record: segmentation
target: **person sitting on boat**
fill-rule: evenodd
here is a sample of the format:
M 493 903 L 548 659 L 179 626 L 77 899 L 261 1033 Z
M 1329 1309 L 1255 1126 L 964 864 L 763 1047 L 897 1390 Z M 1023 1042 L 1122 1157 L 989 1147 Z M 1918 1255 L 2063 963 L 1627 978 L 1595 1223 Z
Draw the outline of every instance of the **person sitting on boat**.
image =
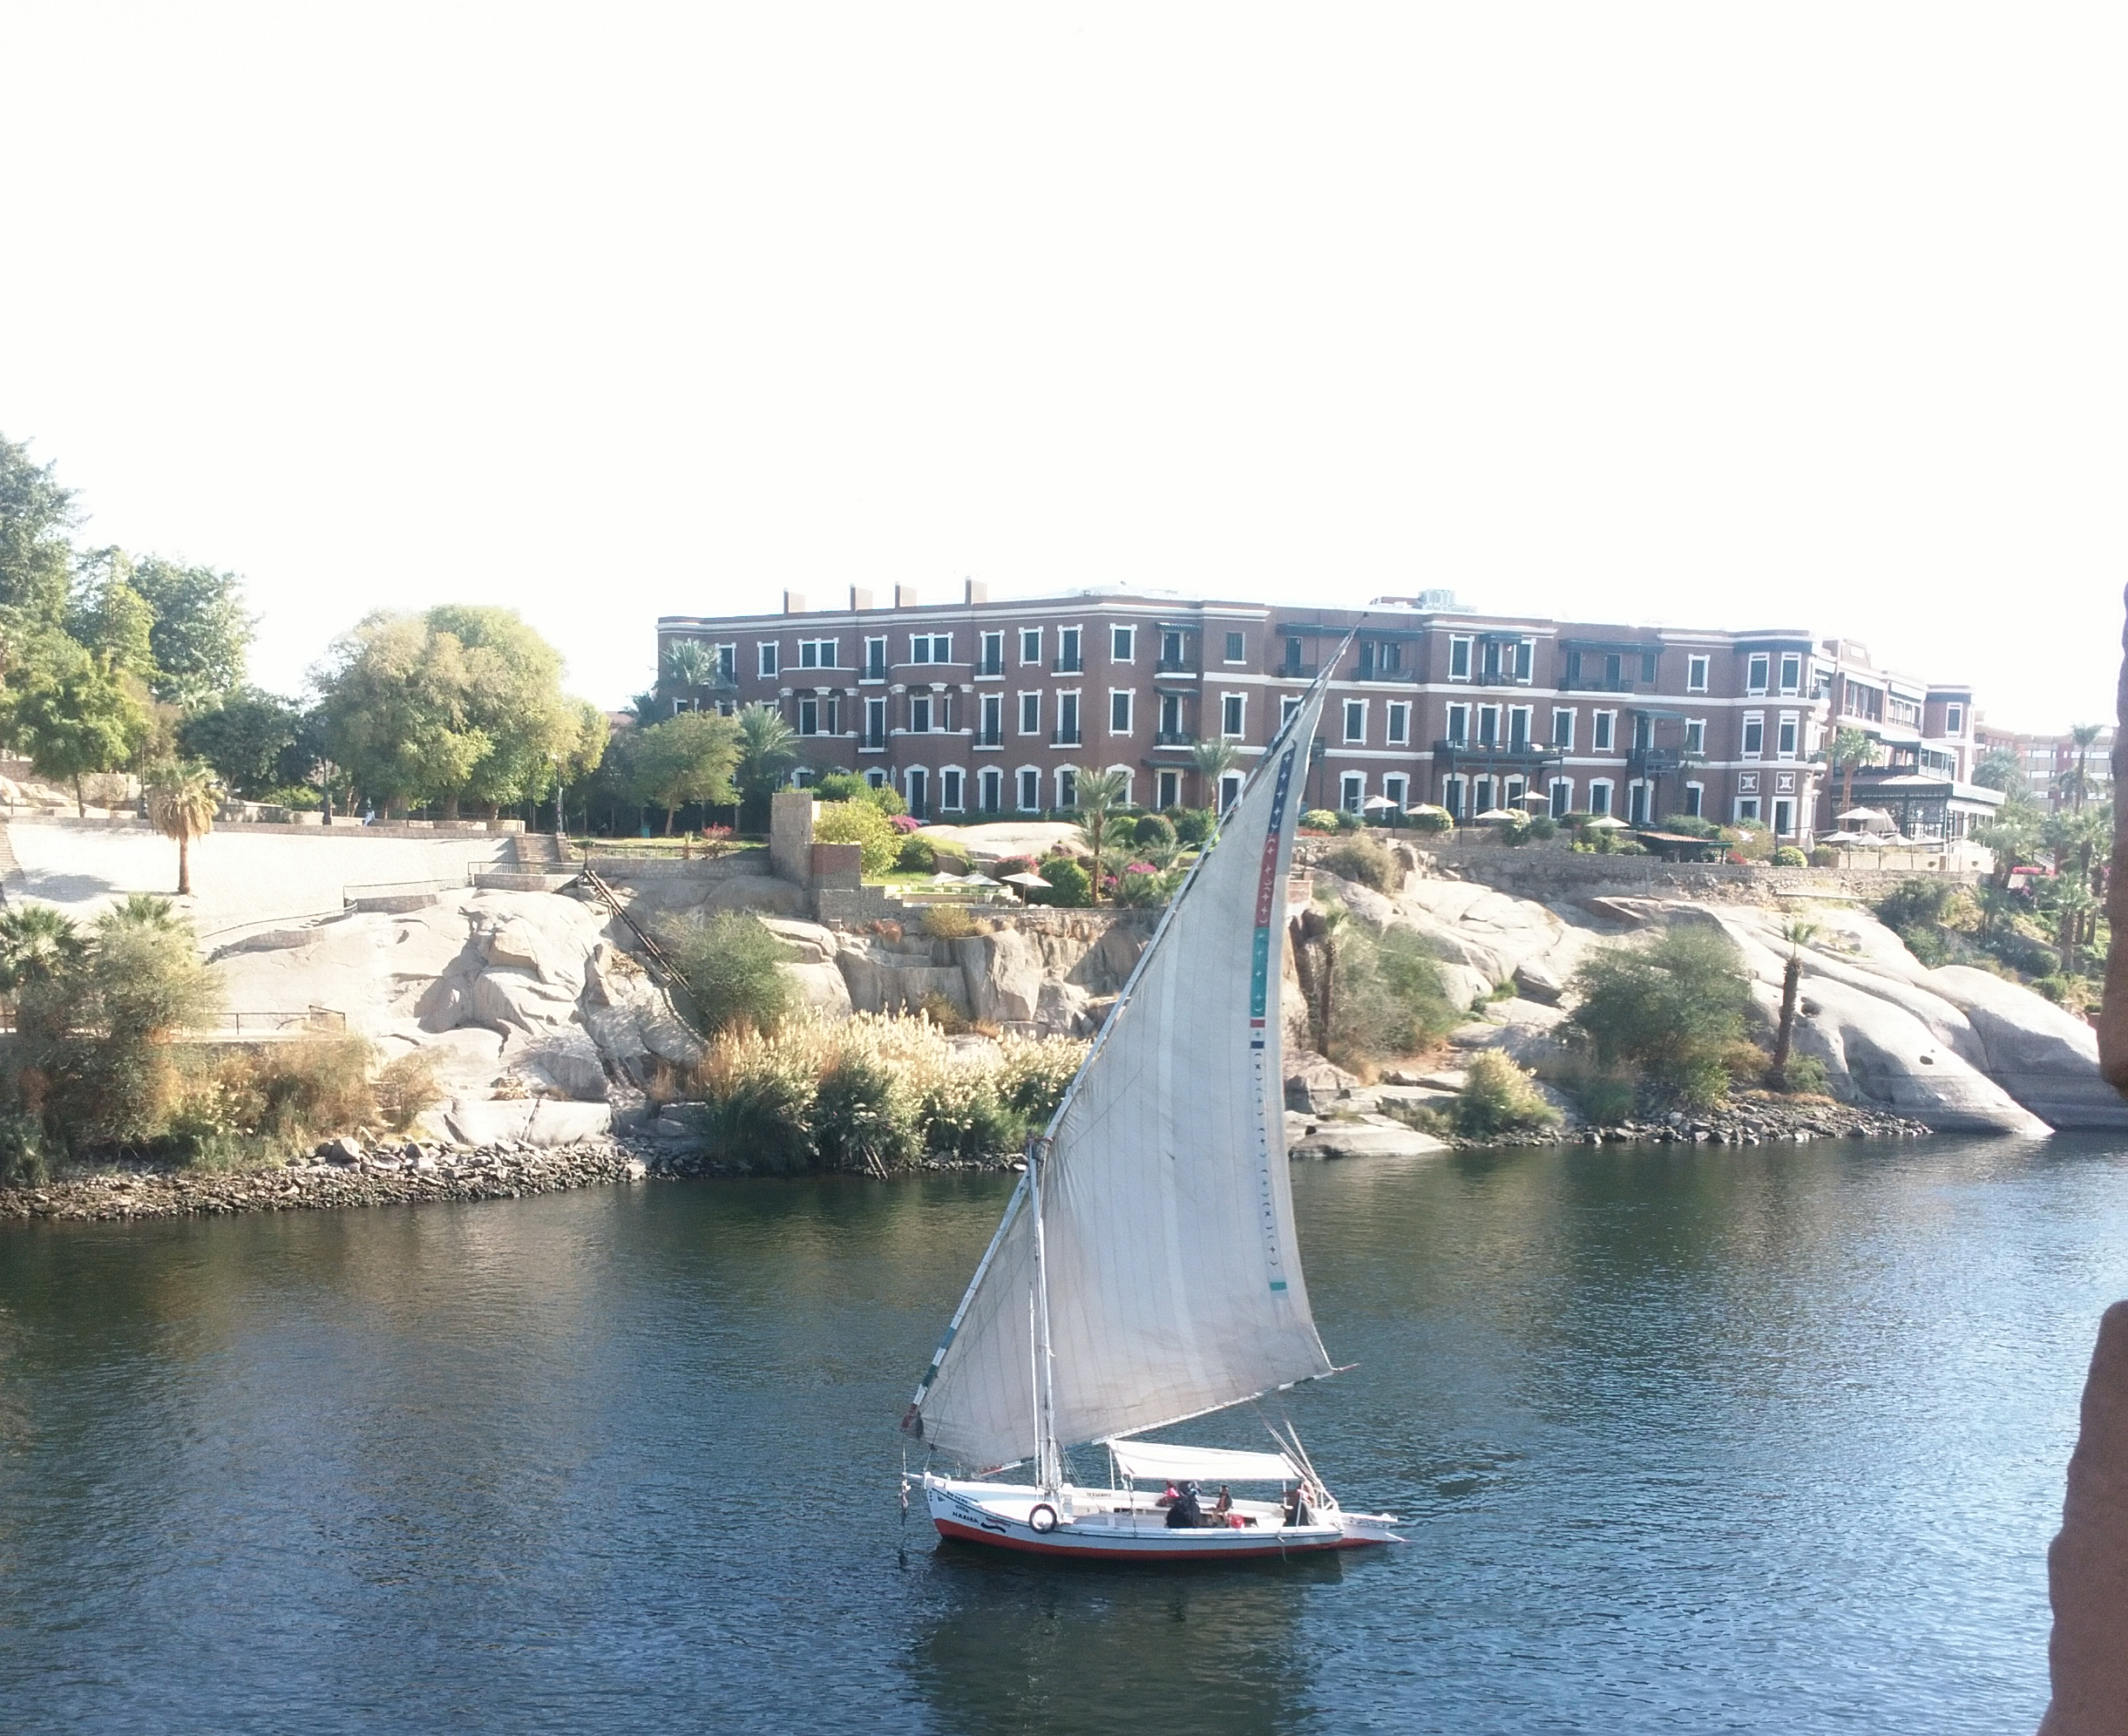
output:
M 1183 1484 L 1181 1494 L 1167 1510 L 1166 1525 L 1171 1529 L 1195 1529 L 1203 1527 L 1205 1522 L 1196 1482 L 1190 1482 Z
M 1223 1483 L 1212 1509 L 1213 1517 L 1216 1523 L 1223 1523 L 1232 1507 L 1232 1499 L 1229 1488 Z
M 1297 1485 L 1287 1492 L 1284 1505 L 1283 1523 L 1291 1526 L 1306 1526 L 1313 1523 L 1313 1516 L 1307 1501 L 1302 1486 Z
M 1176 1483 L 1170 1480 L 1168 1483 L 1162 1495 L 1156 1499 L 1154 1504 L 1155 1509 L 1163 1509 L 1171 1508 L 1180 1497 L 1180 1492 Z

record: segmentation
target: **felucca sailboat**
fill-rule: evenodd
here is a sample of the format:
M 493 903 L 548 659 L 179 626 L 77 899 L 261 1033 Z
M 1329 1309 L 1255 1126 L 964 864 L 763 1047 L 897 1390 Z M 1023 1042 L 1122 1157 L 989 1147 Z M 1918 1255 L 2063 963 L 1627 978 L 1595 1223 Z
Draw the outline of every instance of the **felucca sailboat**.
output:
M 1391 1516 L 1343 1512 L 1290 1429 L 1264 1452 L 1204 1448 L 1142 1440 L 1151 1431 L 1335 1373 L 1313 1323 L 1298 1254 L 1284 1129 L 1279 993 L 1287 876 L 1324 684 L 1319 681 L 1276 736 L 1166 912 L 1044 1133 L 1031 1142 L 1022 1177 L 902 1421 L 935 1455 L 973 1472 L 958 1478 L 925 1470 L 918 1480 L 938 1531 L 952 1539 L 1055 1556 L 1159 1560 L 1291 1555 L 1398 1541 Z M 1073 1484 L 1066 1446 L 1105 1448 L 1109 1487 Z

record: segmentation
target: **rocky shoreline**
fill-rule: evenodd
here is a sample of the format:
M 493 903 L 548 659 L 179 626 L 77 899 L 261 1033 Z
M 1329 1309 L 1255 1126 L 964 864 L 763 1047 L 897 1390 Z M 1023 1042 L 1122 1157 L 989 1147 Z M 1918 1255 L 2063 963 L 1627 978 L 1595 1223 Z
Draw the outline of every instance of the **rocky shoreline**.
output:
M 607 1139 L 544 1148 L 512 1141 L 470 1149 L 412 1142 L 366 1150 L 349 1141 L 333 1141 L 308 1163 L 232 1170 L 117 1167 L 56 1179 L 34 1188 L 0 1188 L 0 1220 L 99 1221 L 519 1198 L 588 1187 L 665 1179 L 742 1177 L 760 1173 L 750 1165 L 693 1150 Z M 1483 1139 L 1447 1136 L 1428 1142 L 1439 1148 L 1473 1149 L 1535 1144 L 1684 1143 L 1737 1146 L 1799 1143 L 1824 1138 L 1911 1139 L 1932 1131 L 1921 1122 L 1824 1100 L 1733 1102 L 1716 1111 L 1603 1127 L 1562 1126 Z M 1013 1168 L 1015 1157 L 986 1161 L 931 1160 L 917 1173 L 983 1173 Z M 1307 1155 L 1348 1155 L 1335 1149 Z

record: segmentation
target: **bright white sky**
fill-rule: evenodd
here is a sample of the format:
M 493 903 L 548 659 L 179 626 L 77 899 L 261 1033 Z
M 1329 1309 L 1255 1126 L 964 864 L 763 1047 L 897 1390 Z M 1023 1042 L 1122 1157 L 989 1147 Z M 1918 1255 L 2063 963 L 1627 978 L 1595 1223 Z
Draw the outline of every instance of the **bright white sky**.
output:
M 613 704 L 648 681 L 658 614 L 769 607 L 787 584 L 825 601 L 852 582 L 946 596 L 969 574 L 1004 594 L 1104 582 L 1324 603 L 1444 585 L 1494 610 L 1853 634 L 1913 674 L 1976 681 L 1992 718 L 2050 729 L 2109 715 L 2119 652 L 2128 323 L 2126 13 L 2120 7 L 1504 3 L 1342 7 L 109 5 L 18 1 L 0 12 L 0 431 L 58 462 L 93 515 L 83 535 L 238 569 L 262 616 L 255 673 L 285 689 L 366 609 L 464 599 L 512 603 L 564 648 L 579 691 Z

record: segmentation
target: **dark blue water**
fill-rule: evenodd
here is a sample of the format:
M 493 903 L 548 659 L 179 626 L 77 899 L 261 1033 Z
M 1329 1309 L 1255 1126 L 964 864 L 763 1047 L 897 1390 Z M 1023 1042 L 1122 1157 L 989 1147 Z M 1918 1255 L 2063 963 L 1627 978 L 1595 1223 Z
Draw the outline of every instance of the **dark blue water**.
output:
M 1296 1170 L 1303 1247 L 1326 1342 L 1354 1373 L 1291 1396 L 1289 1412 L 1341 1495 L 1410 1516 L 1411 1547 L 1332 1562 L 1199 1570 L 1064 1570 L 945 1550 L 897 1509 L 895 1420 L 1003 1200 L 1003 1182 L 680 1183 L 511 1203 L 177 1224 L 0 1230 L 0 1727 L 14 1730 L 1692 1731 L 1990 1733 L 2031 1728 L 2045 1703 L 2045 1561 L 2097 1315 L 2128 1289 L 2128 1150 L 2103 1143 L 1940 1141 L 1730 1152 L 1558 1149 Z

